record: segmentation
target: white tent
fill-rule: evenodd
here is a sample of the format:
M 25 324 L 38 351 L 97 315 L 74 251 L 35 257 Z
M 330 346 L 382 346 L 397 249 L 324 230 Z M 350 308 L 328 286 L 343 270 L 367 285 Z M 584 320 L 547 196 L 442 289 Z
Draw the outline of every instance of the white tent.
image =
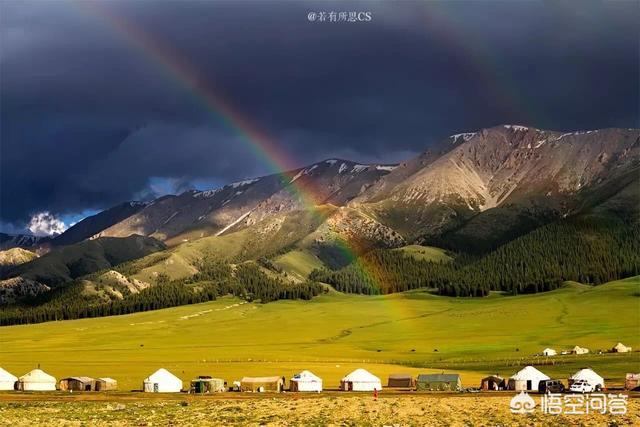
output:
M 18 380 L 18 378 L 5 370 L 1 368 L 0 369 L 0 390 L 14 390 L 15 386 L 15 384 Z
M 180 392 L 182 388 L 182 381 L 177 377 L 162 367 L 143 381 L 143 392 Z
M 557 355 L 557 351 L 551 348 L 545 348 L 542 353 L 545 356 L 553 356 Z
M 344 391 L 366 391 L 381 390 L 382 388 L 380 379 L 367 371 L 363 369 L 356 369 L 341 380 L 340 388 Z
M 582 368 L 569 378 L 569 385 L 576 381 L 581 380 L 585 380 L 591 385 L 601 389 L 604 388 L 604 378 L 597 374 L 596 372 L 589 368 Z
M 305 370 L 295 375 L 290 379 L 290 387 L 291 391 L 308 392 L 321 392 L 323 388 L 322 383 L 322 379 L 315 375 L 311 371 Z
M 18 380 L 18 390 L 27 391 L 56 391 L 56 378 L 39 369 L 35 369 L 22 376 Z
M 633 348 L 629 347 L 628 347 L 623 344 L 619 342 L 612 349 L 613 352 L 623 353 L 624 352 L 631 352 Z
M 532 366 L 527 366 L 509 378 L 508 389 L 519 391 L 538 391 L 539 383 L 542 381 L 549 380 L 549 377 L 537 369 Z
M 574 354 L 580 355 L 581 354 L 587 354 L 589 353 L 589 349 L 582 347 L 576 345 L 571 351 Z

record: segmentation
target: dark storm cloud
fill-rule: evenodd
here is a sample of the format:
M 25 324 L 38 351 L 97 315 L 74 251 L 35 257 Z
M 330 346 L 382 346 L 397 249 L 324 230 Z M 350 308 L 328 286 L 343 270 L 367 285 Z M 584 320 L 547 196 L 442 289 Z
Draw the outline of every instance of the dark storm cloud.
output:
M 520 123 L 558 130 L 638 125 L 638 5 L 633 2 L 446 2 L 220 2 L 204 1 L 104 2 L 98 7 L 90 2 L 21 2 L 8 0 L 0 3 L 0 93 L 1 119 L 0 222 L 23 224 L 32 213 L 48 210 L 58 215 L 105 207 L 153 192 L 154 179 L 165 179 L 179 189 L 198 181 L 222 183 L 271 171 L 270 166 L 175 73 L 164 61 L 188 68 L 199 85 L 210 88 L 277 143 L 299 165 L 329 157 L 346 157 L 361 161 L 398 161 L 421 151 L 433 141 L 449 134 L 504 123 Z M 373 22 L 353 23 L 307 22 L 308 11 L 372 11 Z M 148 49 L 149 43 L 163 52 L 164 60 Z M 99 10 L 103 9 L 116 18 L 115 25 Z M 133 28 L 133 36 L 116 28 L 121 26 Z M 147 48 L 139 46 L 141 33 Z

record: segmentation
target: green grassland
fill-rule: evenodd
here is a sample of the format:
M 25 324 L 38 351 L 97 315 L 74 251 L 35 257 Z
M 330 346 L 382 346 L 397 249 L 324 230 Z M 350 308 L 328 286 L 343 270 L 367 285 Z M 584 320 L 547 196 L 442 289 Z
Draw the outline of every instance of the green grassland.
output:
M 401 248 L 395 249 L 395 250 L 404 252 L 405 254 L 413 256 L 415 259 L 419 260 L 435 262 L 447 262 L 453 259 L 446 251 L 440 248 L 432 247 L 428 246 L 412 245 L 408 245 Z
M 496 372 L 509 376 L 524 363 L 554 363 L 540 368 L 547 374 L 564 378 L 579 367 L 590 365 L 611 381 L 620 383 L 625 373 L 640 370 L 640 353 L 575 356 L 559 356 L 548 360 L 533 356 L 547 346 L 560 350 L 578 345 L 594 350 L 611 348 L 618 340 L 637 349 L 640 345 L 640 276 L 595 287 L 572 283 L 558 290 L 542 294 L 513 296 L 494 295 L 481 299 L 443 297 L 420 291 L 382 296 L 345 295 L 334 292 L 306 301 L 279 301 L 267 304 L 248 303 L 228 297 L 213 302 L 129 315 L 0 328 L 0 366 L 19 375 L 39 365 L 57 377 L 76 375 L 109 376 L 119 379 L 122 390 L 138 388 L 142 379 L 159 367 L 170 369 L 185 380 L 200 374 L 219 376 L 231 381 L 246 375 L 291 375 L 302 369 L 310 369 L 324 377 L 327 388 L 337 386 L 340 377 L 356 367 L 364 366 L 383 378 L 391 372 L 457 371 L 461 373 L 464 384 L 475 386 L 483 375 Z

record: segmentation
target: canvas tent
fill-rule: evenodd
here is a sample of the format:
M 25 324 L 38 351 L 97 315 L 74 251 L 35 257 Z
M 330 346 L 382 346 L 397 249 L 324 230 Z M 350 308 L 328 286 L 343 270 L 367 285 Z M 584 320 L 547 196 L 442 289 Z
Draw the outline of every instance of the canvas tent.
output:
M 411 388 L 415 387 L 415 380 L 413 376 L 409 374 L 391 374 L 388 378 L 388 387 L 399 388 Z
M 581 354 L 587 354 L 589 353 L 589 349 L 581 347 L 576 345 L 571 351 L 572 354 L 580 355 Z
M 290 391 L 305 392 L 322 392 L 323 386 L 322 379 L 315 375 L 311 371 L 305 370 L 293 376 L 290 381 Z
M 84 376 L 79 377 L 69 377 L 61 379 L 59 383 L 59 389 L 63 391 L 91 391 L 95 389 L 95 380 L 92 378 Z
M 557 351 L 551 348 L 545 348 L 542 353 L 545 356 L 553 356 L 557 355 Z
M 0 390 L 14 390 L 17 382 L 18 378 L 0 367 Z
M 423 391 L 430 390 L 443 391 L 460 390 L 462 387 L 460 376 L 457 374 L 446 374 L 422 374 L 417 377 L 417 391 Z
M 143 381 L 143 392 L 180 392 L 182 388 L 182 381 L 177 377 L 162 367 Z
M 117 390 L 117 381 L 114 379 L 106 377 L 102 378 L 98 378 L 95 382 L 95 391 L 110 391 Z
M 582 368 L 569 378 L 568 382 L 570 387 L 575 381 L 581 380 L 585 380 L 591 385 L 596 387 L 596 389 L 600 389 L 604 388 L 604 379 L 590 368 Z
M 56 391 L 56 379 L 52 376 L 39 369 L 35 369 L 18 378 L 17 389 L 23 391 Z
M 284 377 L 276 376 L 272 376 L 268 377 L 243 377 L 240 383 L 240 390 L 244 392 L 280 392 L 284 390 L 285 382 Z
M 508 389 L 518 391 L 538 391 L 540 381 L 550 380 L 550 377 L 549 377 L 537 369 L 532 366 L 527 366 L 519 371 L 510 378 L 508 382 Z
M 619 342 L 612 348 L 612 352 L 622 353 L 625 352 L 631 352 L 633 348 L 629 347 L 628 347 Z
M 222 392 L 226 391 L 226 382 L 222 379 L 217 378 L 213 378 L 210 376 L 199 376 L 198 378 L 191 381 L 191 387 L 190 391 L 194 393 L 209 393 Z
M 493 391 L 502 390 L 506 388 L 506 384 L 505 379 L 497 375 L 491 375 L 486 377 L 481 380 L 481 384 L 480 386 L 481 390 L 486 390 Z
M 380 379 L 367 371 L 363 369 L 359 368 L 347 375 L 341 380 L 340 389 L 344 391 L 371 391 L 376 390 L 380 391 L 382 388 Z

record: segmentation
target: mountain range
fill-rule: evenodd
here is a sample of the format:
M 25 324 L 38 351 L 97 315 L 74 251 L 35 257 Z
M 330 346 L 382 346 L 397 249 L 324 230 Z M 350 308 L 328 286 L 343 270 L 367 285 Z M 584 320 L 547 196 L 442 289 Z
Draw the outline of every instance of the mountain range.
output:
M 41 271 L 48 259 L 56 259 L 55 265 L 60 266 L 61 253 L 71 247 L 105 239 L 144 236 L 144 249 L 116 260 L 133 262 L 141 256 L 134 279 L 151 284 L 160 273 L 172 278 L 181 277 L 198 271 L 197 262 L 207 255 L 237 263 L 265 258 L 284 264 L 291 262 L 310 266 L 290 270 L 291 278 L 303 279 L 312 267 L 338 268 L 347 264 L 353 257 L 376 248 L 396 248 L 411 244 L 434 245 L 456 252 L 474 254 L 486 253 L 546 224 L 572 217 L 593 215 L 638 223 L 640 207 L 640 130 L 615 128 L 589 131 L 557 132 L 516 125 L 503 125 L 445 138 L 421 154 L 398 165 L 362 164 L 340 159 L 329 159 L 285 173 L 245 180 L 207 191 L 188 191 L 178 195 L 166 195 L 148 203 L 126 202 L 80 221 L 59 236 L 48 238 L 0 236 L 1 248 L 20 247 L 47 254 L 20 266 L 5 269 L 4 278 L 26 277 L 51 287 L 80 276 L 57 273 L 55 281 L 29 273 L 34 270 Z M 108 263 L 97 262 L 81 271 L 86 274 L 114 265 L 115 259 Z

